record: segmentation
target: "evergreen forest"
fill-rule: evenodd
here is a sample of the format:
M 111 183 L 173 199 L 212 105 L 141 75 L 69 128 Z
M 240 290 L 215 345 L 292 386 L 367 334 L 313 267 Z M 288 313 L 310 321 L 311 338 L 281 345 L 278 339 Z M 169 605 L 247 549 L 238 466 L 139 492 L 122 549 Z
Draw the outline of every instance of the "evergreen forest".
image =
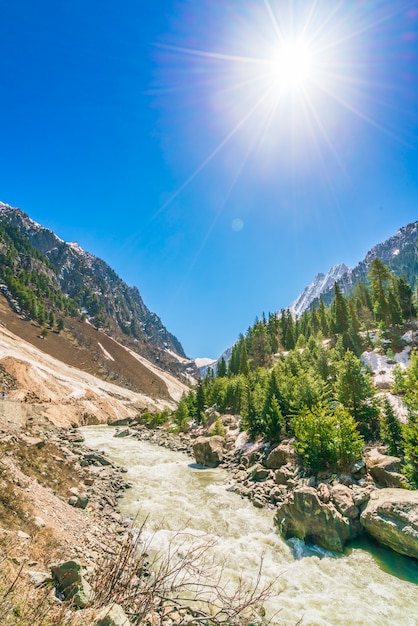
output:
M 416 296 L 405 276 L 397 277 L 379 258 L 371 262 L 366 281 L 357 282 L 350 294 L 344 295 L 335 282 L 333 302 L 327 307 L 321 299 L 318 305 L 295 320 L 287 309 L 258 319 L 234 345 L 228 363 L 222 356 L 215 370 L 210 370 L 180 402 L 174 416 L 176 428 L 182 431 L 192 419 L 199 424 L 205 423 L 207 408 L 214 407 L 220 414 L 229 413 L 241 416 L 241 429 L 246 431 L 251 441 L 261 440 L 272 445 L 291 437 L 302 465 L 310 474 L 322 471 L 342 472 L 359 460 L 364 446 L 379 441 L 388 446 L 389 453 L 402 458 L 406 485 L 418 487 L 418 353 L 412 350 L 409 368 L 403 371 L 399 364 L 395 366 L 393 392 L 401 396 L 410 414 L 406 424 L 400 424 L 386 395 L 376 393 L 371 374 L 360 358 L 362 352 L 374 350 L 386 356 L 389 362 L 396 363 L 395 355 L 406 347 L 405 333 L 414 326 L 416 311 Z M 214 434 L 222 434 L 222 425 L 219 419 Z

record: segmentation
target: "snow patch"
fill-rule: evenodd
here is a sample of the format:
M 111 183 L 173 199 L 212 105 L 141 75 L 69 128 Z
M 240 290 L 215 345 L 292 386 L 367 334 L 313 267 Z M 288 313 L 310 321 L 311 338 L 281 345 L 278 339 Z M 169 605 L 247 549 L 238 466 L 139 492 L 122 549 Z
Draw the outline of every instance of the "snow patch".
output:
M 316 275 L 312 283 L 306 287 L 302 293 L 287 307 L 294 317 L 299 317 L 304 311 L 308 310 L 313 301 L 320 297 L 324 293 L 328 291 L 342 276 L 351 271 L 344 263 L 331 267 L 327 274 L 320 273 Z
M 195 364 L 198 368 L 203 367 L 211 366 L 215 364 L 217 361 L 213 359 L 209 358 L 208 358 L 203 357 L 194 359 Z
M 381 355 L 374 351 L 363 353 L 360 358 L 365 365 L 369 366 L 373 373 L 373 382 L 376 387 L 383 388 L 389 388 L 392 384 L 394 380 L 393 371 L 396 365 L 399 365 L 402 369 L 406 369 L 409 364 L 409 354 L 411 350 L 411 346 L 406 346 L 402 351 L 394 356 L 395 363 L 391 362 L 388 362 L 388 357 L 385 355 Z

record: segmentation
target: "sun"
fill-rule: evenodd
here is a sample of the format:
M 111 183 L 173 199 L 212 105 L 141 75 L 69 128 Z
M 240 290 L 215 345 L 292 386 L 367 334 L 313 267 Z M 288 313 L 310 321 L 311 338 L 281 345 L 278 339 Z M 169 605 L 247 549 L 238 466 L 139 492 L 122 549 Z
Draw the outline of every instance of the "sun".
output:
M 278 88 L 283 89 L 305 88 L 315 77 L 315 70 L 314 55 L 308 44 L 302 40 L 289 40 L 283 42 L 271 63 L 271 68 L 272 74 Z

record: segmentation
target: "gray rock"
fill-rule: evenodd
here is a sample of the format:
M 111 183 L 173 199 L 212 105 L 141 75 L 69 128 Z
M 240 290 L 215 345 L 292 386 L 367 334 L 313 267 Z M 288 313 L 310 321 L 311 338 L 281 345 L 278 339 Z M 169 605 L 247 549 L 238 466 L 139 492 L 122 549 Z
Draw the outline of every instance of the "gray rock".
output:
M 135 433 L 136 432 L 129 428 L 128 428 L 121 430 L 117 431 L 114 435 L 115 438 L 123 438 L 134 435 Z
M 196 462 L 207 467 L 216 467 L 223 461 L 223 444 L 224 438 L 220 436 L 214 436 L 212 437 L 200 437 L 193 443 L 193 452 Z
M 53 583 L 53 580 L 50 573 L 41 571 L 32 570 L 28 570 L 26 573 L 30 580 L 32 584 L 36 587 L 40 587 L 49 583 Z
M 112 427 L 121 426 L 126 426 L 132 422 L 132 418 L 128 417 L 124 418 L 118 419 L 112 421 L 108 421 L 108 425 Z
M 274 472 L 274 479 L 276 484 L 280 485 L 287 484 L 289 480 L 293 479 L 295 475 L 295 468 L 289 463 L 282 466 Z
M 342 515 L 350 518 L 351 519 L 355 519 L 359 516 L 360 512 L 358 508 L 355 504 L 353 498 L 353 494 L 351 489 L 345 485 L 338 483 L 332 487 L 331 492 L 331 498 L 336 508 Z
M 296 537 L 310 543 L 316 544 L 327 549 L 341 552 L 347 542 L 358 535 L 358 526 L 345 517 L 331 504 L 321 502 L 315 489 L 310 487 L 303 487 L 290 494 L 283 504 L 278 507 L 275 517 L 276 522 L 284 538 Z
M 93 590 L 89 584 L 82 575 L 81 570 L 81 564 L 75 560 L 63 562 L 57 564 L 51 565 L 51 571 L 56 583 L 57 588 L 64 596 L 65 600 L 70 600 L 79 608 L 84 608 L 93 600 Z
M 367 533 L 384 545 L 399 553 L 418 559 L 418 490 L 412 491 L 403 489 L 390 488 L 373 491 L 367 506 L 361 516 L 360 520 Z
M 250 476 L 252 480 L 257 482 L 259 481 L 263 481 L 270 477 L 270 470 L 267 469 L 260 464 L 258 463 L 248 470 Z
M 375 449 L 372 449 L 369 453 L 366 460 L 367 469 L 374 480 L 380 485 L 384 487 L 390 487 L 401 488 L 407 486 L 407 481 L 403 475 L 399 472 L 401 463 L 400 459 L 396 457 L 384 455 Z
M 354 504 L 358 507 L 362 506 L 365 503 L 370 499 L 370 495 L 371 491 L 370 489 L 354 486 L 353 489 L 353 500 Z
M 325 483 L 320 483 L 317 487 L 317 493 L 319 498 L 323 503 L 327 504 L 330 502 L 331 498 L 331 491 L 329 485 Z
M 108 466 L 112 465 L 111 461 L 102 455 L 98 453 L 89 453 L 84 455 L 83 461 L 87 463 L 88 464 L 97 463 L 103 466 Z
M 122 607 L 118 604 L 113 604 L 104 607 L 101 609 L 94 622 L 94 626 L 130 626 L 131 622 L 126 615 Z
M 277 469 L 284 465 L 288 463 L 295 464 L 296 460 L 296 455 L 292 444 L 283 442 L 273 449 L 268 456 L 266 463 L 267 467 L 271 469 Z

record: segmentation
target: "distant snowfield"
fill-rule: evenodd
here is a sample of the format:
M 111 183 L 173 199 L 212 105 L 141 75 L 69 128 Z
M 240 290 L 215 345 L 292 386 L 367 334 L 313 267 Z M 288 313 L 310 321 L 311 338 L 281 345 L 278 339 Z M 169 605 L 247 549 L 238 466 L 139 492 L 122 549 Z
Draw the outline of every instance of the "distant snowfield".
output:
M 207 358 L 197 358 L 193 360 L 198 368 L 206 366 L 210 366 L 216 363 L 217 361 L 213 359 Z

